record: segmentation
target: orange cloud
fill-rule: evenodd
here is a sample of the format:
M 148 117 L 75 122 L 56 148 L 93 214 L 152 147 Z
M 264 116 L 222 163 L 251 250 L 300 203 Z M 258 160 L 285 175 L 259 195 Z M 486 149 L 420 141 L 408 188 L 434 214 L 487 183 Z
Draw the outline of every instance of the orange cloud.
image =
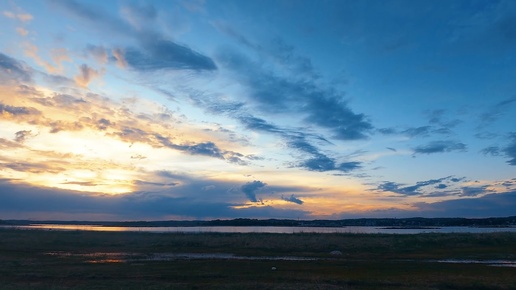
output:
M 86 88 L 89 84 L 92 81 L 100 75 L 98 71 L 92 68 L 85 64 L 82 64 L 79 69 L 79 74 L 74 77 L 76 84 L 82 87 Z
M 67 61 L 70 62 L 71 58 L 69 57 L 67 49 L 64 48 L 54 49 L 51 52 L 51 57 L 54 63 L 53 64 L 45 60 L 39 56 L 38 51 L 39 50 L 37 46 L 30 43 L 25 43 L 25 55 L 32 58 L 38 65 L 44 67 L 47 72 L 54 74 L 63 72 L 63 62 Z

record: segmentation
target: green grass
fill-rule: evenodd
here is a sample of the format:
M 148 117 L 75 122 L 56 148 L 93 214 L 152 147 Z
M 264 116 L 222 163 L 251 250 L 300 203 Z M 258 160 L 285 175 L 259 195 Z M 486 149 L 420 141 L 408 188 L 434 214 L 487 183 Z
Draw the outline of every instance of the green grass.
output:
M 191 234 L 171 233 L 163 234 L 149 233 L 15 230 L 0 230 L 0 289 L 237 289 L 516 289 L 516 268 L 493 267 L 481 264 L 451 264 L 434 262 L 439 259 L 516 260 L 516 233 L 386 235 L 380 234 L 229 234 L 215 233 Z M 82 254 L 102 252 L 149 253 L 229 253 L 241 256 L 266 257 L 283 256 L 308 257 L 319 258 L 312 261 L 231 260 L 215 259 L 152 261 L 134 261 L 126 263 L 87 263 L 92 259 L 81 255 L 63 256 L 45 254 L 57 251 Z M 329 252 L 335 250 L 342 251 L 342 256 L 331 256 Z M 273 265 L 278 270 L 272 271 Z

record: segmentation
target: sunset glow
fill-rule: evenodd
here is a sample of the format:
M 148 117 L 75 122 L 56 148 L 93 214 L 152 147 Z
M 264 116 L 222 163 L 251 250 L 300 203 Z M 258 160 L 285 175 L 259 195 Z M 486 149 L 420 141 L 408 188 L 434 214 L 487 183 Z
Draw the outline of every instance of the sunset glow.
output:
M 54 1 L 2 1 L 0 10 L 0 219 L 37 218 L 135 220 L 139 219 L 282 218 L 344 218 L 348 217 L 457 216 L 480 217 L 516 214 L 516 67 L 514 33 L 516 6 L 513 1 L 492 1 L 482 5 L 466 1 L 253 1 Z

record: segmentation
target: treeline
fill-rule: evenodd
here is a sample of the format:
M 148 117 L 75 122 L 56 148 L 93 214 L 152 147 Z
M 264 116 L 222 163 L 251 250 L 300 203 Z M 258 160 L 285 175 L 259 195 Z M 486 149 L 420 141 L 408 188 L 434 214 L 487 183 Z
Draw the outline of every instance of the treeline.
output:
M 353 219 L 331 220 L 302 220 L 280 219 L 252 219 L 242 218 L 226 220 L 194 221 L 132 221 L 114 222 L 72 221 L 45 221 L 23 220 L 0 220 L 0 224 L 9 225 L 50 224 L 85 225 L 108 226 L 141 227 L 184 227 L 207 226 L 279 226 L 298 227 L 302 226 L 309 227 L 334 227 L 357 226 L 402 227 L 440 227 L 455 226 L 478 227 L 505 227 L 516 226 L 516 216 L 510 217 L 484 218 L 422 218 L 418 217 L 412 218 L 369 218 Z

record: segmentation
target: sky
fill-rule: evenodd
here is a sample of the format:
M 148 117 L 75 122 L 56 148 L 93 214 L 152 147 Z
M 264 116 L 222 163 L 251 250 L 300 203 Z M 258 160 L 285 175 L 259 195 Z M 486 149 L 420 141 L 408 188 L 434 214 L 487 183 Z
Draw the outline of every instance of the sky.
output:
M 492 217 L 516 215 L 516 1 L 403 0 L 319 1 L 298 0 L 82 1 L 0 1 L 0 195 L 0 219 L 77 220 L 194 220 L 243 218 L 334 219 L 369 217 Z

